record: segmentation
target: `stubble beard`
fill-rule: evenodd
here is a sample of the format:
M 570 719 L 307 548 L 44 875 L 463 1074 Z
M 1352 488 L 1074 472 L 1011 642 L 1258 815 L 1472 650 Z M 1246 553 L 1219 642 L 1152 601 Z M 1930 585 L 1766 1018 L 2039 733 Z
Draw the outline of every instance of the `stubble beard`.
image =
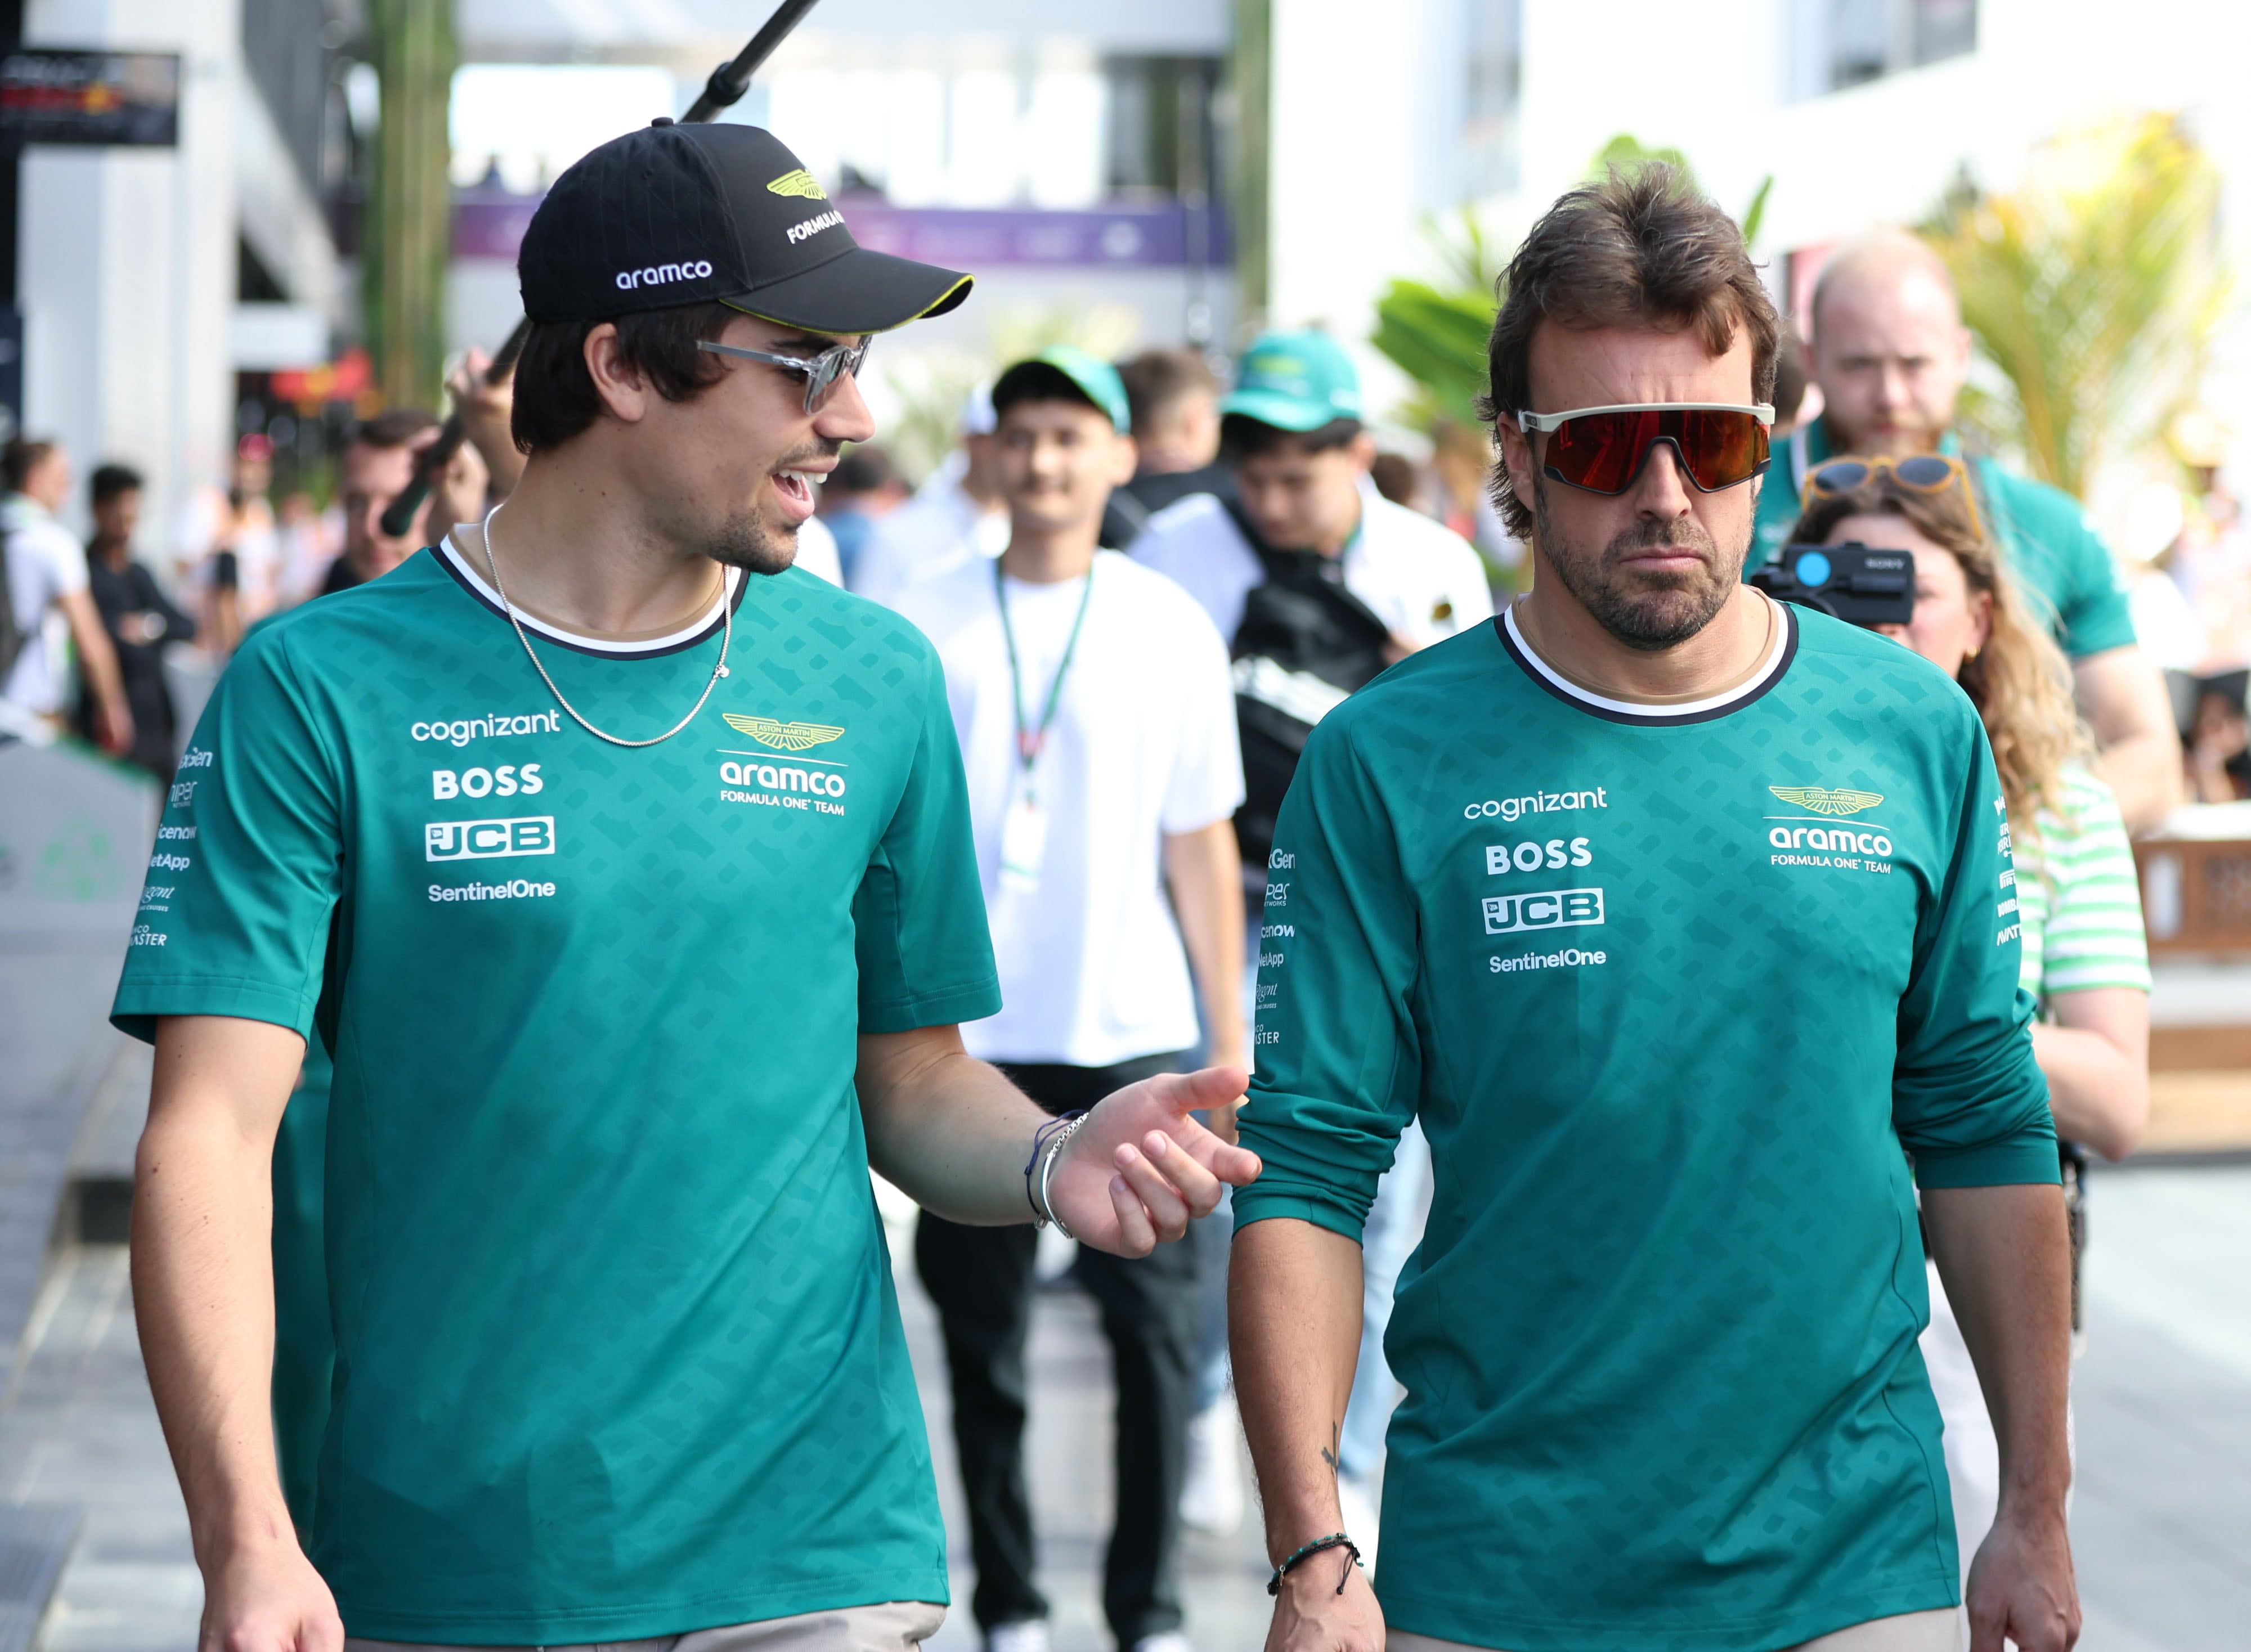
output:
M 751 574 L 773 575 L 786 571 L 793 564 L 798 549 L 796 530 L 779 534 L 751 512 L 729 517 L 708 531 L 703 553 L 723 567 L 736 567 Z
M 1583 608 L 1619 643 L 1638 651 L 1657 652 L 1675 646 L 1698 635 L 1725 606 L 1740 576 L 1742 557 L 1724 558 L 1708 534 L 1691 517 L 1667 522 L 1644 521 L 1613 538 L 1599 553 L 1585 553 L 1570 545 L 1557 531 L 1550 513 L 1545 476 L 1535 475 L 1534 492 L 1535 529 L 1541 557 Z M 1695 551 L 1701 560 L 1694 572 L 1622 571 L 1620 564 L 1630 554 L 1662 546 L 1680 547 Z

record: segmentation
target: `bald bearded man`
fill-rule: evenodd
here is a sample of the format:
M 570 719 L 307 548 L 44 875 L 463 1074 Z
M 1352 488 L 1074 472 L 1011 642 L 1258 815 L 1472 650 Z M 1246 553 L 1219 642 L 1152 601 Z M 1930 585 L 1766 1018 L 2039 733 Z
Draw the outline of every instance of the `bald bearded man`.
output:
M 1960 452 L 1953 424 L 1972 348 L 1950 273 L 1927 242 L 1893 230 L 1850 245 L 1827 260 L 1814 292 L 1806 368 L 1823 392 L 1824 412 L 1792 432 L 1762 494 L 1749 568 L 1777 556 L 1797 515 L 1806 477 L 1832 456 Z M 2018 579 L 2039 598 L 2072 663 L 2077 700 L 2101 749 L 2095 770 L 2115 791 L 2130 831 L 2152 828 L 2182 799 L 2180 748 L 2162 676 L 2139 648 L 2111 558 L 2079 502 L 2055 487 L 2009 473 L 1989 457 L 1970 461 L 1984 515 Z

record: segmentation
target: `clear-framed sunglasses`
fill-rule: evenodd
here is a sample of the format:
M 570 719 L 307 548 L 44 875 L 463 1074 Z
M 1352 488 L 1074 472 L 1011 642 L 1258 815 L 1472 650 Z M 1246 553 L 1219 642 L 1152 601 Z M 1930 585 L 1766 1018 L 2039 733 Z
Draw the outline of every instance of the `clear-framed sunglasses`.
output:
M 810 357 L 786 356 L 705 340 L 698 342 L 699 350 L 772 364 L 804 376 L 807 380 L 803 409 L 808 415 L 820 410 L 841 378 L 859 373 L 872 342 L 872 335 L 863 335 L 855 341 L 840 342 Z

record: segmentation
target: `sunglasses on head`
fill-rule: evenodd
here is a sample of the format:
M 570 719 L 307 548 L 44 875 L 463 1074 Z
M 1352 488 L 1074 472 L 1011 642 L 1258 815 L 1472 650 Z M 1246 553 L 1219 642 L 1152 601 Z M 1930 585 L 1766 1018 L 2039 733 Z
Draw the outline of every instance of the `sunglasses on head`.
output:
M 761 351 L 708 340 L 698 342 L 699 350 L 776 365 L 807 378 L 803 410 L 808 414 L 818 411 L 842 377 L 858 373 L 873 341 L 869 335 L 856 340 L 840 342 L 808 358 Z
M 1958 486 L 1972 527 L 1983 535 L 1974 493 L 1966 467 L 1958 459 L 1944 454 L 1919 454 L 1898 458 L 1847 456 L 1827 460 L 1809 473 L 1802 491 L 1802 505 L 1809 506 L 1817 500 L 1850 494 L 1874 480 L 1888 476 L 1894 484 L 1909 492 L 1936 494 Z
M 1571 487 L 1605 495 L 1623 494 L 1632 487 L 1656 444 L 1669 444 L 1683 472 L 1700 491 L 1716 492 L 1762 475 L 1770 462 L 1770 429 L 1776 414 L 1772 404 L 1659 403 L 1606 405 L 1545 415 L 1524 410 L 1515 415 L 1520 431 L 1549 435 L 1541 460 L 1544 475 Z

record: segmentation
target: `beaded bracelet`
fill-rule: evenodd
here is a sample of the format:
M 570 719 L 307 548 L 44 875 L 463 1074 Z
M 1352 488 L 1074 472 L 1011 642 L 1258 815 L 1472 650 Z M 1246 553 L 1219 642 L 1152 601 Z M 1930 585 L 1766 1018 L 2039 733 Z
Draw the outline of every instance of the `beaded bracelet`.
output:
M 1315 1539 L 1299 1548 L 1276 1566 L 1266 1589 L 1270 1596 L 1278 1596 L 1282 1579 L 1294 1568 L 1315 1554 L 1340 1547 L 1347 1549 L 1352 1556 L 1352 1564 L 1344 1570 L 1335 1593 L 1341 1596 L 1352 1573 L 1352 1567 L 1361 1564 L 1361 1552 L 1346 1533 L 1339 1532 Z
M 1052 1165 L 1051 1146 L 1056 1153 L 1086 1116 L 1084 1109 L 1051 1119 L 1035 1130 L 1031 1153 L 1024 1169 L 1027 1201 L 1033 1212 L 1035 1227 L 1043 1227 L 1054 1220 L 1052 1209 L 1044 1203 L 1047 1179 Z M 1069 1237 L 1073 1237 L 1059 1220 L 1055 1224 Z M 1039 1184 L 1035 1196 L 1035 1177 Z

